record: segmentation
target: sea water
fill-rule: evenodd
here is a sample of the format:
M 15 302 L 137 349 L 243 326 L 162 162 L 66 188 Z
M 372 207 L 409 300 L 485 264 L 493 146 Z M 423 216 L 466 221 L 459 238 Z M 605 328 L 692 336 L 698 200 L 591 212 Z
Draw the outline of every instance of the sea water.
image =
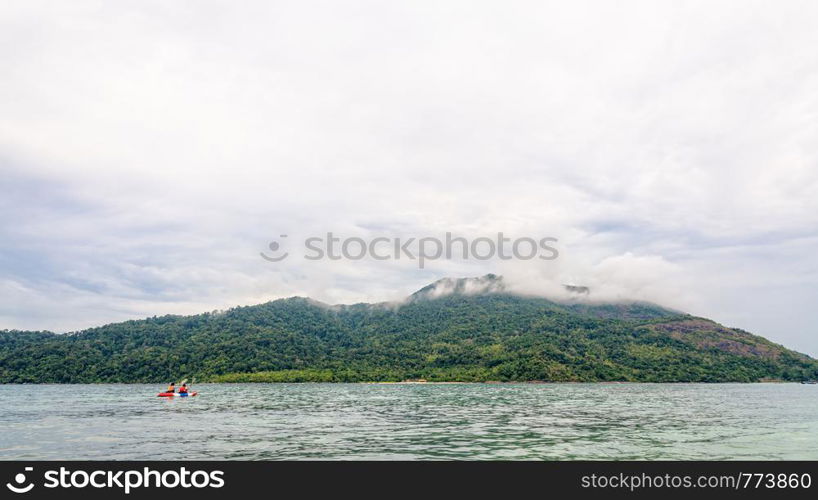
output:
M 198 398 L 157 398 L 164 385 L 151 385 L 0 385 L 0 459 L 66 460 L 71 459 L 120 460 L 174 459 L 179 460 L 247 459 L 252 460 L 509 460 L 818 459 L 818 386 L 795 384 L 197 384 Z

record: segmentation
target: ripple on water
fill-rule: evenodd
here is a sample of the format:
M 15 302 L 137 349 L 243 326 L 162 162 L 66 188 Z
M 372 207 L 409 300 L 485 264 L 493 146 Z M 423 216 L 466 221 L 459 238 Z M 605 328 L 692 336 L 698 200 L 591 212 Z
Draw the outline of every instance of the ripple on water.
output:
M 818 394 L 815 387 L 796 384 L 482 384 L 410 385 L 378 384 L 267 384 L 245 385 L 199 384 L 200 397 L 184 399 L 155 398 L 158 387 L 145 385 L 92 385 L 0 386 L 0 459 L 259 459 L 507 459 L 818 459 Z

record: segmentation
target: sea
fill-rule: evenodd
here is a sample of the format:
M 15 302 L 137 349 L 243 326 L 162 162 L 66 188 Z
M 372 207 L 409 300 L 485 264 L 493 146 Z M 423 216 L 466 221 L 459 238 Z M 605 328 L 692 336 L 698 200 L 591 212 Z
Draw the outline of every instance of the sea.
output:
M 0 385 L 0 460 L 639 460 L 818 460 L 818 385 L 783 383 L 735 384 L 638 384 L 634 383 L 556 384 L 417 384 L 199 384 L 193 387 L 199 396 L 187 398 L 159 398 L 163 385 Z

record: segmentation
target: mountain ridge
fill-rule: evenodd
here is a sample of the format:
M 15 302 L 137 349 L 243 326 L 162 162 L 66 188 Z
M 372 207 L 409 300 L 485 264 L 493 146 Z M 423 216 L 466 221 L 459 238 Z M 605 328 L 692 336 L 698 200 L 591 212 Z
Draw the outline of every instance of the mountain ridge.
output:
M 818 361 L 748 332 L 645 302 L 597 303 L 586 299 L 561 301 L 511 294 L 500 276 L 490 275 L 476 278 L 445 278 L 422 288 L 399 303 L 330 305 L 299 296 L 221 311 L 185 316 L 171 315 L 114 323 L 67 334 L 0 330 L 0 383 L 158 382 L 184 377 L 215 381 L 329 381 L 336 382 L 395 381 L 420 378 L 443 381 L 551 381 L 744 382 L 774 379 L 794 381 L 818 377 Z

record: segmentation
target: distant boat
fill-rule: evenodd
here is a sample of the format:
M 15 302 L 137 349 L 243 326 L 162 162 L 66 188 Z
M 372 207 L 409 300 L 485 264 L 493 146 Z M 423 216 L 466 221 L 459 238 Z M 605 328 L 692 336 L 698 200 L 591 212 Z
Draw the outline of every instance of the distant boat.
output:
M 804 380 L 806 381 L 802 381 L 801 384 L 809 384 L 811 385 L 818 384 L 818 381 L 814 380 Z

